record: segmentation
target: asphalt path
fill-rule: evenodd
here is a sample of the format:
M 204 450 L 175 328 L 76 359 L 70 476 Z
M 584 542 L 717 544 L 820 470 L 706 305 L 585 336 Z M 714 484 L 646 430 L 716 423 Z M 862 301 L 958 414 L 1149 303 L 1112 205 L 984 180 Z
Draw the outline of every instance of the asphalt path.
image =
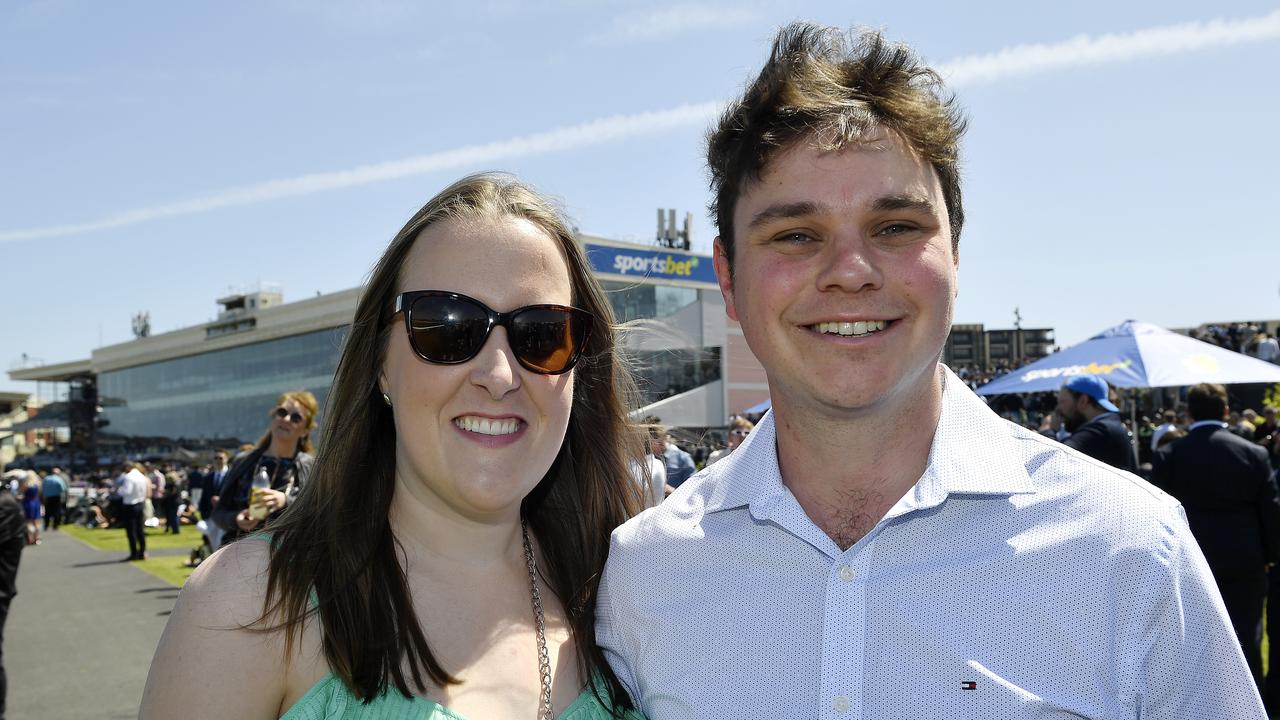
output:
M 99 551 L 61 532 L 43 532 L 41 544 L 24 549 L 17 582 L 18 594 L 12 602 L 4 634 L 4 663 L 8 678 L 7 719 L 47 718 L 71 720 L 114 720 L 136 717 L 150 661 L 179 590 L 120 559 L 124 555 Z

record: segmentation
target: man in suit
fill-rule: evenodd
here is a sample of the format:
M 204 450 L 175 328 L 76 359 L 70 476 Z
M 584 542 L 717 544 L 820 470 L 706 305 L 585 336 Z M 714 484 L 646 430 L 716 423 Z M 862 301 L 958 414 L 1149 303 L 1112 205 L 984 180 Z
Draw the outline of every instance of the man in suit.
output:
M 1119 417 L 1118 407 L 1109 400 L 1109 387 L 1103 378 L 1092 375 L 1079 375 L 1068 380 L 1059 391 L 1057 412 L 1063 419 L 1065 427 L 1072 434 L 1063 442 L 1068 446 L 1119 469 L 1136 473 L 1137 467 L 1131 436 Z
M 204 483 L 203 492 L 198 504 L 198 508 L 201 518 L 206 521 L 206 535 L 210 541 L 211 550 L 217 550 L 220 546 L 224 531 L 212 521 L 212 515 L 222 491 L 225 478 L 228 471 L 228 455 L 226 451 L 219 449 L 214 452 L 214 464 L 204 475 Z
M 1230 432 L 1227 427 L 1227 392 L 1221 384 L 1199 384 L 1189 390 L 1187 402 L 1191 422 L 1187 436 L 1160 449 L 1154 456 L 1152 482 L 1182 501 L 1192 532 L 1204 553 L 1215 578 L 1248 663 L 1260 688 L 1262 683 L 1261 646 L 1263 605 L 1267 590 L 1267 568 L 1280 558 L 1280 503 L 1267 454 L 1262 448 Z

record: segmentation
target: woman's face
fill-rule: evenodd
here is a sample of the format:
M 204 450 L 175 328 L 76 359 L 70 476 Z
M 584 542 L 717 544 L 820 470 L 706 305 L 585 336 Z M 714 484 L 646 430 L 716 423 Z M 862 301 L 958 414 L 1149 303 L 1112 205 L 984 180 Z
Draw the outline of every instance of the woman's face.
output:
M 272 409 L 270 416 L 270 429 L 273 440 L 283 445 L 288 443 L 292 448 L 308 432 L 310 417 L 306 407 L 291 399 Z M 280 408 L 287 412 L 281 418 Z M 299 416 L 300 420 L 295 422 L 294 418 Z
M 536 486 L 558 454 L 567 428 L 572 401 L 574 372 L 547 376 L 524 369 L 513 356 L 505 327 L 494 327 L 476 358 L 457 365 L 432 364 L 417 357 L 409 344 L 402 315 L 395 317 L 379 384 L 391 398 L 396 430 L 397 493 L 409 492 L 423 502 L 474 518 L 492 517 L 518 511 L 521 500 Z M 572 288 L 568 269 L 558 242 L 527 220 L 507 217 L 441 221 L 422 231 L 402 267 L 399 291 L 438 290 L 465 294 L 502 313 L 533 304 L 571 304 Z

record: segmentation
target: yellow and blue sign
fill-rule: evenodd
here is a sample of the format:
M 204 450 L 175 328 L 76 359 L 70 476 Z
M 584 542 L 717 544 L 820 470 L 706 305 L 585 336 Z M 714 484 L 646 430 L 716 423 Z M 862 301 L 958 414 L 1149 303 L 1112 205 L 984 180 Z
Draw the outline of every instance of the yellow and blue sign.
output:
M 695 282 L 715 284 L 716 280 L 712 258 L 707 256 L 692 255 L 659 249 L 654 250 L 625 248 L 584 243 L 583 247 L 592 269 L 599 273 L 650 279 Z

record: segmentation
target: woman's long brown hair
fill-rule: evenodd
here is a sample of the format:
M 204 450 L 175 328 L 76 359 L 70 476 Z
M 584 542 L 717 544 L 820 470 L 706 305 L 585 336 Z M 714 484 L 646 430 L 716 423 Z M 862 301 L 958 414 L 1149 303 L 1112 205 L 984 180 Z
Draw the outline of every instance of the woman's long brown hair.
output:
M 367 702 L 393 687 L 406 696 L 427 691 L 424 675 L 438 685 L 458 682 L 434 656 L 414 610 L 398 544 L 387 518 L 394 490 L 396 428 L 377 384 L 392 327 L 389 309 L 398 290 L 401 267 L 423 228 L 442 220 L 514 216 L 532 222 L 561 244 L 573 284 L 573 303 L 595 315 L 596 325 L 577 366 L 571 415 L 562 447 L 549 470 L 521 506 L 543 553 L 542 575 L 567 611 L 581 669 L 602 677 L 614 700 L 615 714 L 629 705 L 628 696 L 608 666 L 594 637 L 595 598 L 612 530 L 640 508 L 640 494 L 628 464 L 641 456 L 642 442 L 626 415 L 635 393 L 633 382 L 616 346 L 611 308 L 560 213 L 545 197 L 510 176 L 487 174 L 464 177 L 429 201 L 396 235 L 371 273 L 344 346 L 327 403 L 325 430 L 307 488 L 271 526 L 272 551 L 263 613 L 255 629 L 285 632 L 286 654 L 292 651 L 308 618 L 319 617 L 325 656 L 331 669 L 355 695 Z

